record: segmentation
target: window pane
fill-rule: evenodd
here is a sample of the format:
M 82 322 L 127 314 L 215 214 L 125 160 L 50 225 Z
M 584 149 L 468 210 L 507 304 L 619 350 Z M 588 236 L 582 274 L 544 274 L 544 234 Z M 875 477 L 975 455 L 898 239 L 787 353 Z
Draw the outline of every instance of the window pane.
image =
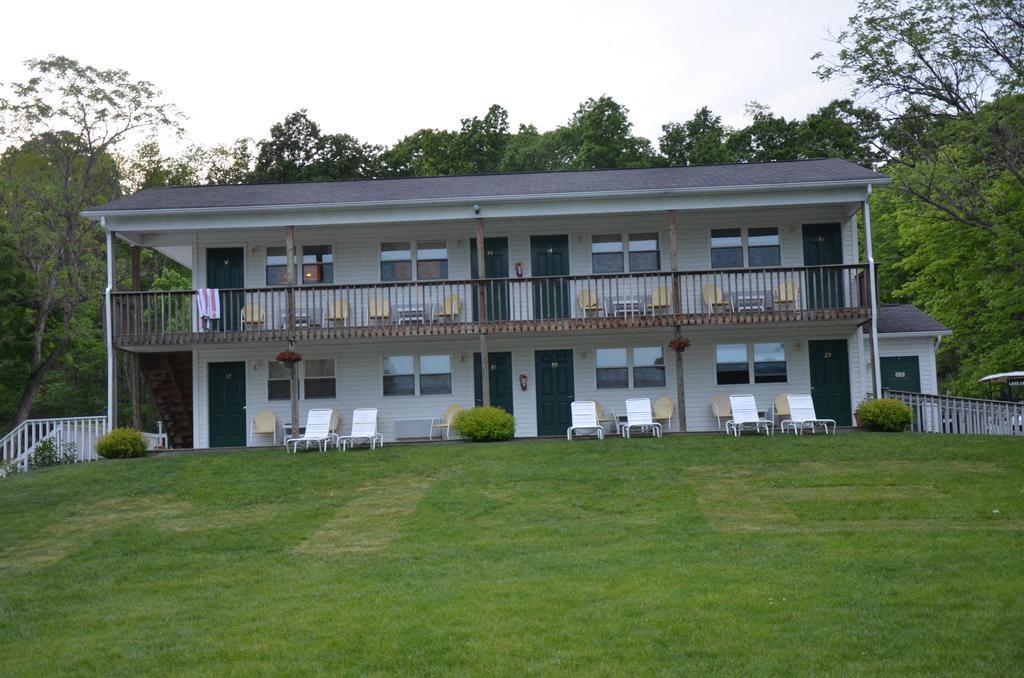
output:
M 383 282 L 396 281 L 407 281 L 412 279 L 411 273 L 412 269 L 410 261 L 398 261 L 390 262 L 381 261 L 381 279 Z
M 759 246 L 779 246 L 779 237 L 777 228 L 751 228 L 748 232 L 748 246 L 752 247 Z
M 268 400 L 290 400 L 290 381 L 286 380 L 270 380 L 267 382 L 268 392 Z
M 381 261 L 388 261 L 411 260 L 411 251 L 409 242 L 400 242 L 396 243 L 382 243 L 381 248 Z
M 629 252 L 649 252 L 658 250 L 658 237 L 656 233 L 649 233 L 645 234 L 629 234 Z
M 732 268 L 743 268 L 743 261 L 742 248 L 718 248 L 711 250 L 711 265 L 713 269 Z
M 272 361 L 267 365 L 269 366 L 268 375 L 270 379 L 290 379 L 290 370 L 286 363 L 282 362 Z
M 329 283 L 333 281 L 333 264 L 332 249 L 330 245 L 317 245 L 313 246 L 303 246 L 303 253 L 302 280 L 303 284 Z
M 716 369 L 717 383 L 721 385 L 726 384 L 749 384 L 749 368 L 747 354 L 747 346 L 743 344 L 721 344 L 716 347 Z
M 411 375 L 414 373 L 413 360 L 413 356 L 389 356 L 384 358 L 384 375 Z
M 771 246 L 769 247 L 750 247 L 748 250 L 749 266 L 753 267 L 760 267 L 781 266 L 781 255 L 779 246 Z
M 417 280 L 425 280 L 448 279 L 448 261 L 446 260 L 429 260 L 427 261 L 417 260 Z
M 266 251 L 267 257 L 266 263 L 268 266 L 277 265 L 285 265 L 287 262 L 287 251 L 285 247 L 267 247 Z
M 287 267 L 286 248 L 282 247 L 267 247 L 266 252 L 266 286 L 278 286 L 287 284 Z
M 450 359 L 450 355 L 435 355 L 429 356 L 425 355 L 420 357 L 420 370 L 421 374 L 447 374 L 451 372 Z
M 623 252 L 622 237 L 620 234 L 612 234 L 608 235 L 594 235 L 592 238 L 592 254 L 619 253 Z
M 446 242 L 442 241 L 417 242 L 417 260 L 439 260 L 448 258 Z
M 413 374 L 398 376 L 384 376 L 383 381 L 383 392 L 385 396 L 410 395 L 414 395 L 414 387 L 415 383 Z
M 334 359 L 313 359 L 304 361 L 306 378 L 334 377 Z
M 634 383 L 634 388 L 649 387 L 661 387 L 665 386 L 665 368 L 662 366 L 654 367 L 634 367 L 633 373 Z
M 336 398 L 336 381 L 333 377 L 331 378 L 306 379 L 304 382 L 305 398 L 309 399 L 324 398 Z
M 595 353 L 596 355 L 596 364 L 598 368 L 607 368 L 618 367 L 625 368 L 627 365 L 627 352 L 625 348 L 614 348 L 610 349 L 597 349 Z
M 754 344 L 754 371 L 755 383 L 774 383 L 785 382 L 787 378 L 785 347 L 783 343 Z
M 603 274 L 620 273 L 624 272 L 624 261 L 623 254 L 621 253 L 599 254 L 592 254 L 592 271 L 596 274 Z
M 598 368 L 596 371 L 596 385 L 598 389 L 613 388 L 628 388 L 628 371 L 626 367 L 620 368 Z
M 629 255 L 630 272 L 637 272 L 656 271 L 660 270 L 660 253 L 656 251 L 654 252 L 631 252 Z
M 421 374 L 420 379 L 420 395 L 451 394 L 451 374 Z
M 737 247 L 742 247 L 741 229 L 717 229 L 711 231 L 711 246 L 714 248 Z
M 641 347 L 639 348 L 634 348 L 634 358 L 633 362 L 634 366 L 639 366 L 643 367 L 652 366 L 664 366 L 663 351 L 661 347 Z

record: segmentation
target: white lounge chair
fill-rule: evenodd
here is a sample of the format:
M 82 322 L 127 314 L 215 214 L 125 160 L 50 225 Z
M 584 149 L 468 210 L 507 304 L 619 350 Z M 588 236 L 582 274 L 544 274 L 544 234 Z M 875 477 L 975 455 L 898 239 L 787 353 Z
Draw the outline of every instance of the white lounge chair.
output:
M 632 429 L 636 428 L 643 432 L 650 430 L 654 437 L 660 438 L 662 433 L 662 425 L 654 421 L 650 398 L 634 398 L 626 400 L 627 422 L 623 428 L 623 436 L 627 438 L 631 437 Z
M 321 452 L 325 452 L 329 443 L 334 437 L 330 430 L 332 409 L 313 409 L 308 412 L 305 430 L 301 436 L 291 437 L 285 440 L 286 450 L 291 446 L 292 453 L 297 452 L 298 443 L 303 443 L 308 448 L 311 443 L 316 442 Z
M 758 413 L 755 399 L 753 395 L 743 394 L 741 395 L 730 395 L 729 399 L 733 418 L 726 422 L 726 432 L 740 437 L 742 430 L 753 430 L 758 433 L 762 430 L 769 436 L 774 432 L 774 421 L 761 417 Z
M 578 435 L 582 432 L 590 432 L 596 435 L 599 439 L 603 439 L 604 435 L 604 430 L 598 419 L 596 404 L 594 401 L 574 401 L 571 405 L 572 425 L 567 430 L 567 439 L 571 441 L 575 431 Z
M 781 422 L 781 429 L 784 433 L 789 427 L 795 434 L 800 434 L 803 430 L 810 429 L 814 434 L 821 426 L 828 436 L 830 423 L 832 427 L 831 432 L 834 436 L 836 429 L 836 421 L 832 419 L 822 419 L 817 417 L 812 397 L 806 394 L 789 394 L 787 398 L 789 405 L 789 418 Z
M 336 436 L 337 445 L 343 450 L 364 443 L 369 443 L 371 451 L 378 446 L 383 447 L 383 436 L 377 429 L 377 408 L 360 408 L 353 411 L 351 431 L 350 436 Z

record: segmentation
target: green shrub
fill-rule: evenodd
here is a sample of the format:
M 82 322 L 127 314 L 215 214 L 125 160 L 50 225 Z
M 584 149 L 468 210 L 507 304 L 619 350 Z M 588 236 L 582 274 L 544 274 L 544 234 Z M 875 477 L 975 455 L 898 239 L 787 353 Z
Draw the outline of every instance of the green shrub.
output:
M 455 430 L 468 440 L 476 442 L 483 442 L 509 440 L 514 436 L 515 426 L 515 421 L 513 416 L 501 408 L 493 407 L 477 407 L 461 412 L 457 417 L 454 423 Z
M 147 444 L 141 433 L 131 428 L 117 428 L 100 438 L 96 444 L 96 451 L 103 457 L 109 459 L 143 457 L 147 451 Z
M 53 438 L 47 438 L 38 443 L 29 460 L 29 467 L 34 468 L 41 468 L 63 464 L 76 462 L 76 446 L 74 442 L 64 442 L 59 445 Z
M 912 423 L 912 411 L 910 407 L 896 399 L 877 399 L 864 402 L 856 409 L 860 424 L 870 430 L 890 432 L 898 432 L 903 431 Z

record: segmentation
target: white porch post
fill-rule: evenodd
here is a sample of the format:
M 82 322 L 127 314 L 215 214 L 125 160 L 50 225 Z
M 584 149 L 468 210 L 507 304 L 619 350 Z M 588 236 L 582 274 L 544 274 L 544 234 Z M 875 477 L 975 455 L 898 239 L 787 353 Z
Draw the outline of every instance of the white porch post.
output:
M 864 221 L 866 254 L 868 262 L 869 284 L 869 290 L 871 306 L 871 330 L 870 334 L 873 375 L 873 393 L 876 398 L 881 397 L 881 371 L 879 357 L 877 321 L 878 317 L 878 310 L 876 272 L 875 262 L 873 256 L 872 240 L 869 202 L 872 190 L 871 184 L 867 186 L 867 198 L 863 201 L 862 208 Z
M 107 358 L 107 428 L 111 431 L 116 425 L 117 414 L 116 373 L 116 361 L 113 344 L 112 292 L 115 279 L 115 246 L 114 235 L 110 230 L 106 232 L 107 255 L 107 285 L 105 289 L 105 339 Z M 105 228 L 105 217 L 100 218 L 101 227 Z
M 490 389 L 490 371 L 487 332 L 482 322 L 487 318 L 487 311 L 485 285 L 485 278 L 484 223 L 483 219 L 478 217 L 476 221 L 477 268 L 478 272 L 477 292 L 478 298 L 478 316 L 477 321 L 480 331 L 479 338 L 481 358 L 481 396 L 482 406 L 487 407 L 491 406 Z

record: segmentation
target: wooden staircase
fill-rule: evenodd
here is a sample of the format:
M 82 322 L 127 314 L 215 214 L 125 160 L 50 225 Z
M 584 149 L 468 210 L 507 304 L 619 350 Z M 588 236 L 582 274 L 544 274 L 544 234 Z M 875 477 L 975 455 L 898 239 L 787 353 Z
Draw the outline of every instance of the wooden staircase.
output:
M 151 391 L 160 417 L 164 424 L 170 448 L 193 448 L 193 382 L 192 378 L 193 362 L 191 352 L 139 353 L 140 367 L 144 379 Z

